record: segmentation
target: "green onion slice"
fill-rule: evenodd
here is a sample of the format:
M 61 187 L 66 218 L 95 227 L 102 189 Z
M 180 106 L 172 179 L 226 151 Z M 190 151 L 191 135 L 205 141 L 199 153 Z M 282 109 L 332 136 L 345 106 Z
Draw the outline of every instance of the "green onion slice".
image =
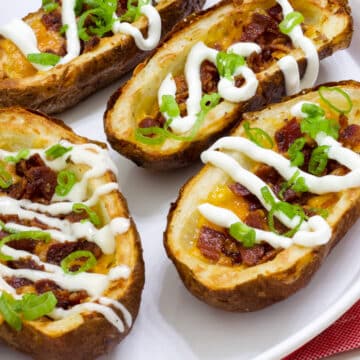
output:
M 34 240 L 43 241 L 46 243 L 50 241 L 51 237 L 50 233 L 42 231 L 23 231 L 21 232 L 15 232 L 8 235 L 1 239 L 0 244 L 0 248 L 1 250 L 2 246 L 11 241 L 15 241 L 25 239 L 29 239 Z M 9 256 L 5 255 L 0 252 L 0 260 L 7 261 L 9 261 L 13 259 Z
M 339 126 L 336 121 L 328 119 L 324 117 L 319 116 L 311 117 L 309 116 L 301 120 L 300 126 L 302 133 L 307 133 L 312 139 L 316 139 L 316 137 L 321 131 L 327 135 L 337 139 L 339 135 Z
M 23 298 L 22 307 L 23 316 L 27 320 L 32 321 L 40 318 L 48 314 L 53 311 L 57 303 L 57 299 L 53 293 L 50 291 L 40 295 L 32 294 L 25 294 Z
M 265 186 L 261 188 L 261 193 L 265 202 L 266 203 L 270 205 L 272 207 L 274 207 L 275 203 L 275 200 L 268 187 L 266 186 Z
M 0 164 L 0 188 L 5 189 L 9 188 L 13 183 L 12 175 L 2 166 Z
M 144 144 L 151 145 L 160 145 L 166 140 L 166 136 L 163 129 L 158 127 L 150 127 L 146 128 L 136 128 L 135 131 L 135 139 L 140 142 Z M 149 135 L 153 135 L 150 138 Z
M 230 235 L 235 239 L 243 244 L 245 248 L 246 247 L 249 248 L 254 246 L 255 244 L 256 238 L 256 234 L 255 230 L 245 224 L 241 222 L 238 222 L 231 224 L 229 231 Z
M 57 181 L 58 185 L 56 186 L 55 191 L 58 196 L 65 196 L 69 193 L 76 182 L 76 176 L 74 172 L 66 170 L 65 170 L 58 172 Z
M 211 94 L 205 94 L 202 98 L 200 104 L 201 110 L 198 115 L 194 125 L 191 130 L 190 134 L 185 136 L 177 135 L 168 130 L 168 129 L 172 121 L 171 117 L 165 124 L 163 128 L 158 127 L 140 128 L 135 129 L 135 139 L 140 142 L 145 144 L 152 145 L 159 145 L 163 144 L 166 139 L 169 138 L 179 141 L 189 142 L 193 140 L 196 136 L 203 123 L 208 112 L 216 106 L 219 102 L 221 98 L 218 93 L 213 93 Z M 151 137 L 145 135 L 156 135 Z
M 68 24 L 64 24 L 60 29 L 59 31 L 60 35 L 64 35 L 67 31 L 69 29 L 69 25 Z
M 16 300 L 15 300 L 9 295 L 3 292 L 0 298 L 0 312 L 4 319 L 11 327 L 17 331 L 20 331 L 22 327 L 22 322 L 20 317 L 17 313 L 16 309 L 14 306 Z
M 263 130 L 259 128 L 250 128 L 250 124 L 246 120 L 243 124 L 244 129 L 246 134 L 249 139 L 257 145 L 264 148 L 270 149 L 272 148 L 274 144 L 272 139 L 268 133 L 267 133 Z
M 291 164 L 291 165 L 295 167 L 299 167 L 303 165 L 304 163 L 304 155 L 302 152 L 302 150 L 306 143 L 306 141 L 304 137 L 303 137 L 296 139 L 290 146 L 288 150 L 288 154 L 290 158 Z
M 17 163 L 21 160 L 25 159 L 29 156 L 30 152 L 30 150 L 26 149 L 22 149 L 14 156 L 8 156 L 4 158 L 5 161 L 10 162 Z
M 82 211 L 86 211 L 89 217 L 89 221 L 93 223 L 95 226 L 99 226 L 100 224 L 100 219 L 96 212 L 94 211 L 84 204 L 80 203 L 75 203 L 74 205 L 73 203 L 72 211 L 76 213 L 81 213 Z
M 347 114 L 351 111 L 353 107 L 353 103 L 349 95 L 345 91 L 338 87 L 332 87 L 321 86 L 318 91 L 319 95 L 323 102 L 329 106 L 330 108 L 339 113 Z M 335 100 L 331 101 L 328 96 L 331 93 L 337 95 L 336 102 Z M 337 102 L 342 103 L 343 106 L 340 107 L 336 106 L 334 102 L 338 103 Z
M 49 53 L 34 53 L 32 54 L 28 54 L 27 57 L 28 61 L 32 62 L 30 63 L 38 64 L 46 66 L 55 66 L 60 61 L 61 57 L 55 54 Z
M 287 182 L 285 182 L 281 185 L 281 189 L 279 193 L 279 196 L 282 200 L 284 192 L 288 189 L 292 189 L 296 192 L 306 192 L 309 190 L 304 177 L 300 177 L 300 172 L 298 169 Z
M 313 150 L 310 159 L 308 168 L 309 172 L 315 175 L 321 175 L 325 169 L 327 165 L 328 161 L 328 154 L 327 156 L 330 147 L 326 145 L 325 145 L 317 147 Z
M 84 250 L 80 250 L 72 253 L 62 260 L 61 265 L 63 271 L 67 274 L 75 275 L 84 272 L 88 271 L 96 265 L 97 261 L 95 257 L 92 252 Z M 71 271 L 70 269 L 72 265 L 72 263 L 82 258 L 87 258 L 86 262 L 85 262 L 81 265 L 77 271 Z
M 115 19 L 113 15 L 117 8 L 117 0 L 86 0 L 75 4 L 75 12 L 78 9 L 82 9 L 83 5 L 86 5 L 87 10 L 79 17 L 77 25 L 80 39 L 86 41 L 90 39 L 89 34 L 96 35 L 101 37 L 105 34 L 111 31 L 114 23 Z M 88 18 L 92 25 L 86 28 L 86 25 Z
M 140 16 L 141 14 L 141 10 L 142 6 L 150 4 L 150 0 L 128 0 L 127 3 L 127 10 L 120 18 L 121 21 L 130 22 L 136 21 Z
M 65 147 L 59 144 L 55 144 L 45 151 L 45 155 L 50 158 L 53 159 L 54 159 L 58 158 L 62 156 L 73 149 L 72 147 Z
M 59 7 L 59 4 L 57 3 L 52 0 L 42 0 L 42 8 L 43 8 L 45 12 L 51 12 L 55 10 Z
M 279 28 L 282 33 L 285 34 L 289 34 L 295 27 L 299 25 L 304 21 L 304 17 L 300 12 L 294 11 L 286 15 L 283 21 L 279 24 Z
M 216 66 L 221 77 L 224 77 L 230 80 L 231 80 L 237 68 L 241 66 L 245 65 L 246 61 L 245 61 L 244 57 L 234 53 L 228 53 L 219 51 L 217 55 L 216 60 Z
M 163 95 L 162 98 L 161 102 L 160 111 L 162 113 L 166 113 L 169 117 L 174 118 L 180 115 L 180 110 L 178 105 L 174 96 L 170 95 Z

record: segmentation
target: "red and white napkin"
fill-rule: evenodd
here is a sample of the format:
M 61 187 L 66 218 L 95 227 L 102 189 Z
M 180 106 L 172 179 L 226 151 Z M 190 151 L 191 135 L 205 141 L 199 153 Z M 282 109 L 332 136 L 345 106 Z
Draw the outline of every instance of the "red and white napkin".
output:
M 312 340 L 282 360 L 315 360 L 320 359 L 343 352 L 355 349 L 360 348 L 360 300 L 355 305 L 331 326 Z

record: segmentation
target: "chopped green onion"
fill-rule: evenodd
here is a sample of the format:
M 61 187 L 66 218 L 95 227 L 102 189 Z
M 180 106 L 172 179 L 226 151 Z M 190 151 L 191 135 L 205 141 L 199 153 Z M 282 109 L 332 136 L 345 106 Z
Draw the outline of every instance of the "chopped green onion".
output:
M 120 17 L 120 21 L 131 22 L 135 21 L 140 17 L 141 13 L 141 9 L 144 5 L 148 5 L 150 4 L 150 0 L 128 0 L 127 3 L 127 11 Z
M 300 217 L 299 223 L 291 230 L 283 235 L 285 236 L 292 237 L 297 231 L 300 227 L 302 223 L 306 218 L 304 211 L 299 205 L 293 205 L 289 203 L 282 201 L 275 202 L 275 200 L 267 186 L 261 187 L 261 193 L 266 203 L 270 205 L 271 208 L 268 214 L 268 224 L 271 231 L 277 233 L 274 223 L 274 216 L 277 211 L 284 213 L 289 219 L 293 219 L 296 215 Z
M 55 144 L 45 151 L 45 155 L 50 158 L 54 159 L 58 158 L 62 156 L 73 149 L 72 147 L 65 147 L 59 144 Z
M 0 164 L 0 188 L 5 189 L 9 188 L 13 183 L 12 175 L 2 166 Z
M 62 170 L 64 171 L 59 172 L 57 177 L 57 181 L 58 185 L 56 186 L 55 191 L 58 196 L 66 196 L 71 190 L 76 182 L 76 176 L 74 172 L 66 170 Z
M 243 126 L 246 134 L 249 139 L 257 145 L 264 148 L 270 149 L 272 148 L 274 144 L 272 139 L 268 133 L 267 133 L 263 130 L 259 128 L 250 128 L 250 125 L 247 121 L 243 123 Z
M 230 80 L 231 80 L 237 68 L 241 66 L 245 65 L 246 61 L 245 61 L 244 57 L 234 53 L 227 53 L 219 51 L 217 55 L 216 60 L 216 66 L 221 77 L 224 77 Z
M 270 205 L 272 208 L 275 204 L 275 200 L 268 187 L 266 186 L 265 186 L 261 188 L 261 193 L 263 198 L 265 202 L 266 203 Z
M 284 19 L 279 25 L 279 27 L 280 31 L 284 34 L 289 34 L 295 27 L 299 25 L 304 21 L 304 17 L 300 12 L 294 11 L 287 14 Z
M 72 253 L 65 258 L 61 261 L 61 266 L 64 272 L 67 274 L 75 275 L 84 272 L 88 271 L 96 265 L 97 261 L 95 257 L 92 252 L 84 250 L 80 250 Z M 85 262 L 81 265 L 77 271 L 71 271 L 70 269 L 73 262 L 82 258 L 87 258 L 86 262 Z
M 308 103 L 304 103 L 301 108 L 301 111 L 306 114 L 310 117 L 315 117 L 319 116 L 321 117 L 325 115 L 325 111 L 319 106 L 315 104 Z
M 24 239 L 28 239 L 41 241 L 48 242 L 51 240 L 51 236 L 48 232 L 38 231 L 23 231 L 21 232 L 14 232 L 2 238 L 0 242 L 0 248 L 1 250 L 2 246 L 11 241 L 16 241 Z M 11 260 L 13 259 L 9 256 L 5 255 L 0 252 L 0 260 L 7 261 Z
M 76 8 L 81 7 L 81 9 L 83 4 L 90 8 L 86 11 L 79 17 L 77 25 L 78 29 L 78 34 L 80 38 L 85 41 L 89 40 L 90 38 L 89 34 L 96 35 L 101 37 L 105 34 L 111 31 L 114 23 L 115 19 L 113 15 L 116 11 L 117 7 L 117 0 L 85 0 L 80 4 L 76 4 Z M 92 25 L 87 28 L 86 25 L 88 18 Z
M 166 136 L 163 129 L 158 127 L 150 127 L 146 128 L 136 128 L 135 131 L 135 139 L 140 142 L 149 145 L 159 145 L 163 143 L 166 139 Z M 153 135 L 150 138 L 149 135 Z
M 329 211 L 326 209 L 313 207 L 309 207 L 311 208 L 308 208 L 308 210 L 317 214 L 321 216 L 325 219 L 329 216 Z
M 92 210 L 87 206 L 85 204 L 79 203 L 75 203 L 74 205 L 73 203 L 72 211 L 76 213 L 81 213 L 82 211 L 86 211 L 89 217 L 89 221 L 95 225 L 95 226 L 99 226 L 100 224 L 100 219 L 96 212 Z
M 299 167 L 303 165 L 304 161 L 304 155 L 302 152 L 302 150 L 306 142 L 305 138 L 301 136 L 301 138 L 296 139 L 290 146 L 288 150 L 288 154 L 290 158 L 291 164 L 291 165 L 295 167 Z
M 300 172 L 298 169 L 287 182 L 285 182 L 281 185 L 281 189 L 278 195 L 282 200 L 284 192 L 288 189 L 292 189 L 296 192 L 307 192 L 308 190 L 308 186 L 306 185 L 304 177 L 299 177 Z
M 42 0 L 42 8 L 43 8 L 45 12 L 51 12 L 55 10 L 59 7 L 59 4 L 57 3 L 52 0 Z
M 328 119 L 323 116 L 308 116 L 301 120 L 300 126 L 302 133 L 307 133 L 311 138 L 316 139 L 316 137 L 321 131 L 327 135 L 337 139 L 339 135 L 339 126 L 336 121 Z M 303 106 L 304 107 L 305 103 Z
M 163 129 L 165 136 L 179 141 L 189 142 L 193 140 L 201 127 L 203 123 L 208 112 L 216 106 L 219 102 L 221 98 L 218 93 L 213 93 L 211 94 L 205 94 L 202 98 L 200 102 L 201 111 L 197 114 L 197 118 L 195 123 L 189 135 L 185 136 L 179 136 L 174 134 L 167 129 L 170 124 L 171 120 L 166 122 Z
M 332 88 L 324 86 L 321 86 L 318 91 L 319 94 L 322 101 L 326 103 L 329 107 L 337 112 L 346 114 L 350 112 L 351 111 L 353 107 L 353 103 L 350 97 L 345 91 L 338 87 L 334 87 Z M 330 101 L 328 97 L 327 99 L 326 92 L 330 93 L 332 92 L 337 94 L 341 96 L 341 100 L 345 101 L 346 105 L 345 104 L 344 108 L 340 108 L 334 104 L 334 101 Z
M 57 303 L 57 299 L 53 293 L 50 291 L 44 293 L 40 295 L 32 294 L 25 294 L 23 298 L 22 305 L 22 309 L 23 315 L 26 320 L 32 321 L 40 318 L 48 314 L 53 311 Z
M 170 95 L 163 95 L 162 98 L 161 102 L 160 111 L 162 113 L 166 113 L 170 118 L 174 118 L 180 115 L 180 110 L 174 96 Z
M 20 331 L 22 327 L 22 322 L 20 317 L 14 307 L 15 301 L 11 296 L 3 292 L 0 298 L 0 312 L 4 319 L 11 327 L 17 331 Z
M 69 25 L 68 24 L 64 24 L 60 29 L 59 31 L 60 35 L 64 35 L 67 31 L 69 29 Z
M 49 53 L 33 53 L 27 55 L 27 58 L 29 62 L 46 66 L 55 66 L 60 61 L 61 57 L 55 54 Z
M 14 156 L 8 156 L 4 158 L 5 161 L 10 162 L 17 163 L 21 160 L 25 159 L 29 156 L 30 152 L 30 150 L 26 149 L 22 149 Z
M 309 165 L 309 169 L 308 167 L 309 172 L 315 175 L 321 175 L 325 169 L 327 165 L 328 159 L 328 154 L 327 156 L 330 147 L 326 145 L 325 145 L 317 147 L 313 150 L 310 158 Z
M 75 8 L 74 6 L 75 13 L 78 17 L 80 15 L 83 9 L 83 6 L 84 0 L 76 0 L 75 3 Z
M 168 130 L 168 128 L 172 121 L 172 119 L 170 119 L 165 123 L 164 128 L 157 127 L 141 128 L 137 128 L 135 131 L 135 139 L 140 142 L 145 144 L 152 145 L 161 145 L 168 138 L 170 138 L 179 141 L 189 142 L 193 140 L 198 132 L 203 123 L 208 112 L 218 104 L 221 98 L 218 93 L 214 93 L 210 94 L 205 94 L 202 98 L 200 103 L 201 111 L 197 114 L 197 118 L 195 123 L 191 130 L 190 134 L 186 136 L 180 136 L 175 134 Z M 145 136 L 148 135 L 157 135 L 153 137 Z
M 232 224 L 231 225 L 229 231 L 230 235 L 235 239 L 242 243 L 245 247 L 249 248 L 254 246 L 255 244 L 256 238 L 256 234 L 255 230 L 245 224 L 241 222 L 237 222 Z

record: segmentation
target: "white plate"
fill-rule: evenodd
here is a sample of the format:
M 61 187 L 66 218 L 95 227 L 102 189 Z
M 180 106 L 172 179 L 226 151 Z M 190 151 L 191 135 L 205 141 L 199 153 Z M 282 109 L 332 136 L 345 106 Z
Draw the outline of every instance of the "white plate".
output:
M 118 165 L 122 190 L 128 201 L 130 209 L 141 234 L 146 266 L 146 282 L 139 316 L 130 335 L 110 354 L 100 360 L 113 360 L 118 359 L 135 360 L 153 358 L 159 360 L 165 359 L 180 360 L 206 359 L 210 360 L 251 359 L 265 360 L 278 359 L 292 351 L 323 330 L 349 308 L 360 296 L 360 264 L 358 257 L 360 246 L 357 235 L 360 230 L 360 222 L 356 224 L 332 253 L 307 287 L 287 300 L 255 313 L 241 314 L 228 313 L 209 307 L 192 296 L 184 287 L 171 263 L 167 258 L 162 245 L 162 236 L 170 203 L 176 199 L 180 186 L 199 169 L 199 164 L 185 170 L 173 171 L 166 174 L 153 172 L 138 168 L 133 164 L 112 151 L 112 156 Z M 120 83 L 119 82 L 95 95 L 75 108 L 59 116 L 80 134 L 99 140 L 105 140 L 102 118 L 107 100 Z M 353 7 L 355 23 L 355 34 L 351 48 L 338 53 L 322 62 L 319 82 L 353 79 L 360 81 L 360 15 L 359 0 L 349 0 Z M 0 24 L 5 23 L 15 16 L 21 16 L 37 8 L 40 0 L 13 0 L 9 3 L 1 0 Z M 8 360 L 25 360 L 29 358 L 0 344 L 0 358 Z

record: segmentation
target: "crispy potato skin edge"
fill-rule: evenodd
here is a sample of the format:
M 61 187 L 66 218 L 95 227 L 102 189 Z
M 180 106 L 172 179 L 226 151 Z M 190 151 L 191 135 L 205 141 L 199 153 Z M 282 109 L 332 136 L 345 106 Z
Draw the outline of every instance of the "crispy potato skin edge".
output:
M 315 273 L 319 268 L 327 256 L 334 247 L 345 235 L 360 216 L 360 199 L 359 197 L 337 222 L 333 227 L 332 239 L 325 245 L 314 248 L 312 253 L 304 259 L 302 258 L 285 271 L 269 276 L 259 276 L 255 279 L 238 285 L 230 289 L 212 289 L 206 286 L 196 278 L 195 272 L 186 265 L 178 260 L 169 245 L 170 224 L 174 221 L 175 213 L 180 202 L 184 195 L 184 191 L 187 186 L 199 176 L 201 176 L 202 170 L 198 174 L 193 177 L 181 188 L 176 202 L 171 204 L 167 220 L 167 226 L 165 231 L 163 240 L 165 249 L 168 256 L 175 266 L 181 279 L 188 290 L 199 299 L 210 305 L 227 311 L 240 312 L 249 312 L 259 310 L 274 303 L 285 299 L 307 285 Z M 356 87 L 360 86 L 356 81 L 344 81 L 343 82 L 322 84 L 313 89 L 302 90 L 302 94 L 308 93 L 323 85 L 328 86 L 334 86 L 351 85 Z M 286 98 L 287 101 L 300 95 L 296 95 Z
M 131 329 L 125 325 L 125 331 L 121 333 L 114 327 L 102 316 L 98 314 L 92 313 L 84 318 L 84 322 L 77 328 L 68 332 L 61 336 L 52 338 L 37 330 L 27 323 L 24 323 L 21 331 L 17 332 L 12 329 L 4 322 L 0 327 L 0 339 L 16 349 L 26 353 L 38 360 L 43 360 L 47 359 L 56 360 L 63 360 L 67 358 L 77 360 L 91 360 L 107 352 L 123 339 L 124 339 Z M 127 309 L 131 313 L 133 320 L 132 325 L 135 322 L 139 309 L 145 278 L 144 263 L 142 253 L 143 253 L 140 238 L 134 222 L 131 217 L 131 226 L 129 232 L 132 232 L 135 239 L 136 264 L 131 274 L 130 281 L 125 292 L 122 297 L 118 299 Z M 106 148 L 105 144 L 87 139 L 77 135 L 66 125 L 60 120 L 48 117 L 48 116 L 37 111 L 29 110 L 30 113 L 42 116 L 45 120 L 63 128 L 67 132 L 71 133 L 79 139 L 86 142 L 91 142 Z M 127 202 L 123 195 L 119 192 L 117 197 L 120 204 L 130 218 Z M 19 108 L 11 108 L 7 111 L 14 112 L 20 111 L 24 113 L 24 110 Z
M 225 118 L 222 125 L 219 129 L 208 136 L 204 136 L 196 141 L 185 143 L 181 146 L 180 150 L 169 154 L 164 154 L 160 151 L 157 153 L 150 153 L 144 150 L 142 146 L 129 140 L 117 137 L 111 126 L 111 113 L 117 100 L 126 89 L 126 83 L 113 94 L 109 100 L 107 106 L 104 116 L 104 126 L 107 138 L 113 149 L 133 161 L 136 165 L 157 170 L 169 170 L 188 166 L 198 160 L 202 151 L 208 147 L 214 142 L 239 124 L 243 113 L 263 109 L 267 104 L 279 102 L 286 99 L 284 79 L 280 69 L 260 82 L 257 93 L 253 98 L 246 102 L 241 103 L 234 107 L 234 111 Z M 349 24 L 345 31 L 319 50 L 319 58 L 323 59 L 330 56 L 338 50 L 346 48 L 350 45 L 353 31 L 353 25 L 351 15 L 351 10 L 346 0 L 330 0 L 329 4 L 337 4 L 343 6 L 337 13 L 348 15 L 350 20 Z M 191 24 L 201 20 L 208 12 L 232 1 L 226 0 L 209 10 L 192 15 L 180 22 L 164 40 L 165 41 L 177 35 L 182 31 L 186 31 L 186 27 Z M 301 74 L 305 71 L 306 62 L 305 59 L 300 59 L 299 66 Z M 148 59 L 138 67 L 145 68 Z M 159 46 L 156 52 L 161 52 L 161 46 Z
M 22 79 L 18 80 L 6 80 L 0 81 L 0 107 L 9 107 L 18 105 L 52 114 L 60 112 L 75 105 L 98 90 L 117 80 L 131 70 L 147 56 L 152 52 L 139 50 L 131 37 L 127 37 L 127 41 L 117 42 L 109 49 L 88 60 L 79 61 L 70 63 L 45 73 L 43 81 L 31 82 L 31 79 L 25 83 Z M 169 32 L 178 21 L 192 12 L 200 9 L 205 0 L 174 0 L 172 4 L 161 11 L 163 36 Z

